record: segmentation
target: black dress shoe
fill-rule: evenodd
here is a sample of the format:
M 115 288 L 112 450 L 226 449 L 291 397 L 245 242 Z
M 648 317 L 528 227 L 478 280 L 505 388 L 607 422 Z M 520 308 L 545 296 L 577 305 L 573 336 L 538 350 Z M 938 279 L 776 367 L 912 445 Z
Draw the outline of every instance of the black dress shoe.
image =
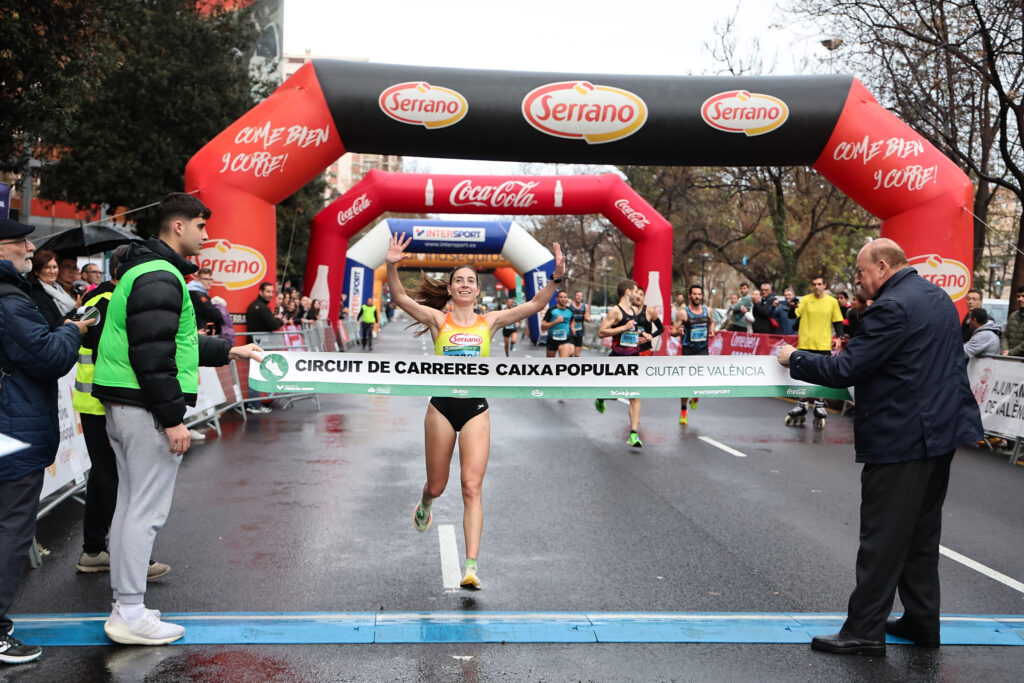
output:
M 882 657 L 886 655 L 886 647 L 884 641 L 864 639 L 842 632 L 826 636 L 817 636 L 812 638 L 811 645 L 812 649 L 839 654 L 857 654 Z
M 912 641 L 916 645 L 927 648 L 937 648 L 941 645 L 938 635 L 932 636 L 926 635 L 920 630 L 915 628 L 904 619 L 898 619 L 892 618 L 887 620 L 885 627 L 885 633 Z

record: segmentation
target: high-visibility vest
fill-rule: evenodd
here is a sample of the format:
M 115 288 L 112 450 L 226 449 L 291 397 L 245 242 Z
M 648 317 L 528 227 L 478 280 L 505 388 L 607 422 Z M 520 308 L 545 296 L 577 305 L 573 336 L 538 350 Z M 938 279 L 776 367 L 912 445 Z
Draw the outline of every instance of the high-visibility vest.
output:
M 92 396 L 92 386 L 95 370 L 95 361 L 94 350 L 84 346 L 80 346 L 73 393 L 73 406 L 76 412 L 95 415 L 105 415 L 105 410 L 102 402 Z M 109 291 L 84 301 L 84 306 L 94 306 L 102 299 L 110 300 L 113 292 Z
M 107 319 L 100 342 L 94 382 L 101 386 L 140 390 L 140 385 L 130 362 L 126 325 L 127 313 L 127 299 L 137 278 L 144 274 L 156 271 L 166 271 L 178 280 L 183 294 L 177 330 L 175 337 L 175 361 L 180 389 L 183 394 L 196 394 L 198 390 L 198 371 L 199 363 L 198 340 L 195 312 L 181 273 L 167 261 L 160 259 L 134 265 L 122 275 L 107 308 Z
M 361 321 L 365 323 L 372 323 L 376 322 L 376 307 L 372 306 L 362 305 Z

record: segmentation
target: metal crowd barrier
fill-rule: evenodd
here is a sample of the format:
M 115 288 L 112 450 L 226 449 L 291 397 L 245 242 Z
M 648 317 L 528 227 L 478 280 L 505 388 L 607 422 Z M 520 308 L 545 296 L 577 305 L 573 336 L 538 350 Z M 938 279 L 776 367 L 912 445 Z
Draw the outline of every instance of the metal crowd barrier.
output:
M 1007 461 L 1013 465 L 1021 461 L 1024 456 L 1024 434 L 1018 433 L 1013 433 L 995 428 L 991 425 L 985 425 L 985 414 L 983 410 L 983 424 L 986 444 L 990 450 L 995 450 L 991 440 L 1005 440 L 1013 444 Z M 1019 364 L 1024 363 L 1024 357 L 1014 356 L 991 355 L 985 354 L 977 358 L 978 361 L 984 359 L 1001 363 L 1010 363 Z M 969 363 L 969 375 L 970 371 L 970 361 Z
M 187 416 L 183 423 L 190 429 L 201 427 L 211 427 L 221 436 L 220 417 L 228 413 L 238 413 L 245 423 L 248 418 L 246 405 L 273 399 L 282 401 L 285 410 L 298 400 L 313 399 L 320 410 L 319 396 L 312 392 L 305 394 L 272 394 L 248 398 L 248 361 L 240 362 L 233 360 L 227 365 L 216 368 L 217 377 L 226 400 L 204 411 Z M 301 327 L 274 333 L 236 333 L 236 338 L 243 339 L 255 336 L 266 337 L 263 348 L 267 350 L 301 350 L 334 352 L 344 350 L 338 340 L 338 332 L 324 321 L 317 321 Z M 37 519 L 41 519 L 66 500 L 72 499 L 84 505 L 83 495 L 86 489 L 88 469 L 41 501 Z M 41 565 L 41 553 L 34 541 L 29 554 L 31 566 L 35 569 Z

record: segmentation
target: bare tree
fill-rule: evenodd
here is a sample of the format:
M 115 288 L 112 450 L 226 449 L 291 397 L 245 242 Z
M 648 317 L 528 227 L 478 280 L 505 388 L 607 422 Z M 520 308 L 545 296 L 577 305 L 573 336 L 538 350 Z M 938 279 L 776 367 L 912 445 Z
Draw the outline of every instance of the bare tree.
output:
M 1024 0 L 800 0 L 792 4 L 790 12 L 814 20 L 832 37 L 827 47 L 862 78 L 883 103 L 955 161 L 973 178 L 976 188 L 973 210 L 975 216 L 974 249 L 976 265 L 982 260 L 988 211 L 998 189 L 1002 188 L 1024 202 L 1024 157 L 1021 134 L 1024 117 Z M 1024 284 L 1024 223 L 1019 221 L 1012 285 Z

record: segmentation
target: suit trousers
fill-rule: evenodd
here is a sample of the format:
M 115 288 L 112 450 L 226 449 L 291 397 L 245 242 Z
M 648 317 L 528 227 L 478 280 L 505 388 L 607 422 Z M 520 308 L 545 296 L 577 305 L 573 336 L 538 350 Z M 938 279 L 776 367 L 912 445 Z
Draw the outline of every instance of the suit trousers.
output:
M 18 585 L 22 577 L 28 552 L 35 534 L 40 495 L 44 479 L 44 469 L 13 481 L 0 481 L 0 634 L 10 633 L 13 625 L 7 614 L 14 600 Z
M 856 585 L 849 599 L 848 617 L 841 631 L 863 638 L 885 640 L 885 626 L 897 589 L 904 607 L 905 615 L 920 633 L 938 637 L 940 597 L 938 566 L 942 506 L 946 495 L 953 452 L 938 457 L 887 464 L 865 464 L 861 475 L 860 541 L 856 565 Z

